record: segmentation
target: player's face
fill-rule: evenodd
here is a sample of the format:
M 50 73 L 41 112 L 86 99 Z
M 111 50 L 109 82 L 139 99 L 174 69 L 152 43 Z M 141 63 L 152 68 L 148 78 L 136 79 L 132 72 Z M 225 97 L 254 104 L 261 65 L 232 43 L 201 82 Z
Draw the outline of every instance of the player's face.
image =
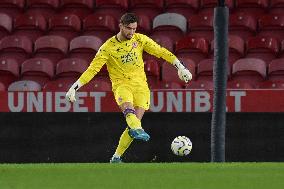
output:
M 137 28 L 137 22 L 133 22 L 135 23 L 131 23 L 128 25 L 122 25 L 121 23 L 121 33 L 124 38 L 128 39 L 128 40 L 132 38 Z

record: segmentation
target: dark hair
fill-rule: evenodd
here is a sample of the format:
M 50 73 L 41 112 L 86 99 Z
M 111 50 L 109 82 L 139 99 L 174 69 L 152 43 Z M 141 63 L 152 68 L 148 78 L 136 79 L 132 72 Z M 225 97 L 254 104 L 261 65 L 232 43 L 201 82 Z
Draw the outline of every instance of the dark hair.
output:
M 124 25 L 130 25 L 128 24 L 138 22 L 138 17 L 133 13 L 126 13 L 123 15 L 122 16 L 120 20 L 120 24 L 121 23 Z

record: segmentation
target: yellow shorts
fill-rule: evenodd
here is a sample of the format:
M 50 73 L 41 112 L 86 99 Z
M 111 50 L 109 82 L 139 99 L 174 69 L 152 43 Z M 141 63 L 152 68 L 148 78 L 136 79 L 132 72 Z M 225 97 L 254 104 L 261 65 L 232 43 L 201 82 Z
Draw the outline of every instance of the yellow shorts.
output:
M 128 102 L 132 103 L 134 107 L 140 107 L 146 109 L 144 110 L 148 110 L 150 106 L 150 91 L 147 85 L 139 85 L 134 86 L 130 84 L 125 83 L 120 85 L 114 89 L 114 96 L 116 101 L 119 106 L 124 103 L 127 102 Z

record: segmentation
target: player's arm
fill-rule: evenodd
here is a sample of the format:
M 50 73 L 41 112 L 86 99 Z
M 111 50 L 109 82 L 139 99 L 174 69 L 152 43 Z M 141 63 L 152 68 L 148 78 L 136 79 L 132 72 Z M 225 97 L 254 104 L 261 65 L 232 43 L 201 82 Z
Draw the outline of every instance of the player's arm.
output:
M 105 52 L 101 47 L 100 49 L 91 63 L 87 69 L 79 78 L 70 88 L 66 94 L 66 97 L 69 101 L 74 102 L 76 101 L 75 95 L 76 91 L 80 89 L 83 85 L 87 84 L 100 70 L 105 63 L 107 62 L 108 58 L 108 57 Z
M 142 36 L 142 40 L 144 45 L 144 49 L 146 52 L 159 58 L 162 58 L 176 67 L 178 71 L 178 74 L 179 78 L 187 83 L 188 82 L 192 79 L 192 75 L 189 70 L 185 67 L 181 61 L 179 61 L 177 57 L 172 53 L 168 50 L 166 48 L 162 47 L 150 38 L 144 35 L 140 35 Z

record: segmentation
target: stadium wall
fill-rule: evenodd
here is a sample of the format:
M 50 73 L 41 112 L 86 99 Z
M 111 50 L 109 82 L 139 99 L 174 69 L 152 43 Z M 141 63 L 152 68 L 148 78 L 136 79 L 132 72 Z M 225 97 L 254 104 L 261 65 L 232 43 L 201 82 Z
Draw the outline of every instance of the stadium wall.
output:
M 0 113 L 0 118 L 1 122 L 0 129 L 0 163 L 51 162 L 108 162 L 115 149 L 118 139 L 126 124 L 121 113 Z M 126 155 L 124 160 L 128 162 L 170 162 L 175 161 L 202 162 L 206 162 L 210 161 L 210 135 L 211 113 L 146 113 L 142 122 L 145 128 L 151 136 L 151 140 L 147 143 L 135 141 L 130 148 Z M 226 161 L 284 161 L 284 113 L 228 113 L 227 118 L 226 143 Z M 186 135 L 193 141 L 193 150 L 189 157 L 178 157 L 173 155 L 170 150 L 170 144 L 173 138 L 179 135 Z

